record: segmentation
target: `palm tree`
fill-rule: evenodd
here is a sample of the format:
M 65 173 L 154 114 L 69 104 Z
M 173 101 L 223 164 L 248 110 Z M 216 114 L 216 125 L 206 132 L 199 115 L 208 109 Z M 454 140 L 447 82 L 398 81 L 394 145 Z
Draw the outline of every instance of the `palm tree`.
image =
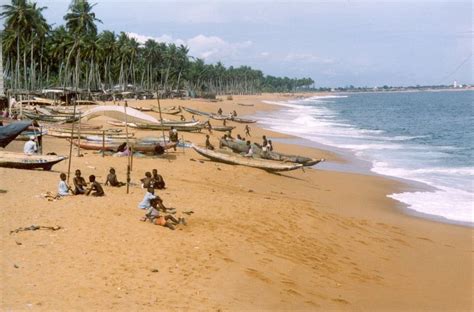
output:
M 70 58 L 72 52 L 77 49 L 76 55 L 75 72 L 75 82 L 76 88 L 79 87 L 80 77 L 79 68 L 80 70 L 80 65 L 81 47 L 85 47 L 87 40 L 94 40 L 97 34 L 97 29 L 96 22 L 101 22 L 101 20 L 97 19 L 91 9 L 97 4 L 90 5 L 87 0 L 73 0 L 69 8 L 70 12 L 63 17 L 66 22 L 66 27 L 71 34 L 74 34 L 74 44 L 71 49 L 68 59 Z

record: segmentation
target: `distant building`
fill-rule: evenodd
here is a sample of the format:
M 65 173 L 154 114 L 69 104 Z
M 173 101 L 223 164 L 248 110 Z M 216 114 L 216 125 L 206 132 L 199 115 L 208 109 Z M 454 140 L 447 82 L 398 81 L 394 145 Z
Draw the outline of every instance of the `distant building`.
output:
M 457 88 L 457 82 L 456 79 L 453 83 L 453 88 Z

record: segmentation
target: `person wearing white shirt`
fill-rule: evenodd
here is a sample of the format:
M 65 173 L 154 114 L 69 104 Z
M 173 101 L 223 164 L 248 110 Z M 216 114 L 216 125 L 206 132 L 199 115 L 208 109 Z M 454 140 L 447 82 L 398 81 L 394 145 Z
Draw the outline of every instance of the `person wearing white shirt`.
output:
M 36 154 L 38 149 L 35 141 L 35 137 L 34 136 L 30 136 L 30 140 L 29 141 L 25 143 L 24 148 L 24 154 L 29 155 Z

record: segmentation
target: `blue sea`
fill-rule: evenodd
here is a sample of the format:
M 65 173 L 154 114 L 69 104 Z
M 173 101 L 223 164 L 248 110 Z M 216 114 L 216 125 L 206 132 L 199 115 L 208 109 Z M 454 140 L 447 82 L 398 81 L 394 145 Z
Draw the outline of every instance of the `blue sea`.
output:
M 372 93 L 363 93 L 334 96 L 315 97 L 285 102 L 270 102 L 281 106 L 281 110 L 258 116 L 259 123 L 265 128 L 297 136 L 314 142 L 346 151 L 358 159 L 368 161 L 372 172 L 423 183 L 432 186 L 423 191 L 403 192 L 388 196 L 405 204 L 408 208 L 423 214 L 473 225 L 474 199 L 474 160 L 473 156 L 474 140 L 473 99 L 474 91 L 440 92 Z

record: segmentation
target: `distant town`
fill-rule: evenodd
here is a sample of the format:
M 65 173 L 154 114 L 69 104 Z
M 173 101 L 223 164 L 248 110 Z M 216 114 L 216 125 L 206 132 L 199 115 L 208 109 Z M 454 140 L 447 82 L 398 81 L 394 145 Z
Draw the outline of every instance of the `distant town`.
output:
M 316 91 L 321 92 L 388 92 L 411 91 L 439 91 L 470 90 L 474 89 L 472 85 L 468 84 L 461 84 L 455 81 L 450 85 L 432 85 L 400 86 L 389 86 L 387 85 L 371 87 L 363 86 L 365 87 L 358 87 L 351 85 L 343 87 L 329 88 L 331 87 L 318 87 L 314 86 L 307 88 L 302 88 L 298 91 L 307 91 L 312 92 Z

